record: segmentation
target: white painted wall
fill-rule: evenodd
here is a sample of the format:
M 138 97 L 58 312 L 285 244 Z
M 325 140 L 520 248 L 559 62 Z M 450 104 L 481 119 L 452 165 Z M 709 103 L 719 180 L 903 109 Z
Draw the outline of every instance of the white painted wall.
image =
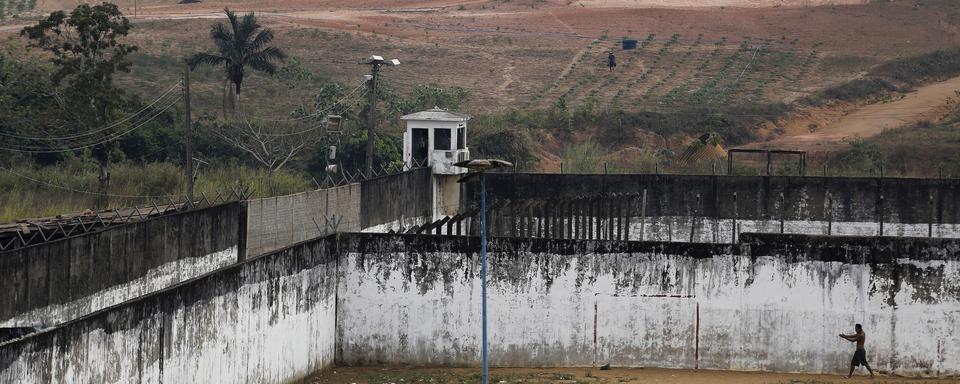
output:
M 227 269 L 174 288 L 17 341 L 0 344 L 0 383 L 284 383 L 299 380 L 332 364 L 335 351 L 335 258 L 326 256 L 319 242 L 301 246 Z
M 26 312 L 0 322 L 0 327 L 39 327 L 44 328 L 60 324 L 162 289 L 235 263 L 237 259 L 237 245 L 224 250 L 200 257 L 190 257 L 176 260 L 149 270 L 141 277 L 108 288 L 87 296 L 63 304 L 51 305 Z
M 900 259 L 894 267 L 815 261 L 789 263 L 778 258 L 723 255 L 702 259 L 656 254 L 588 254 L 560 255 L 515 250 L 492 254 L 489 298 L 491 363 L 496 366 L 588 366 L 609 363 L 626 366 L 845 373 L 854 347 L 835 335 L 852 332 L 853 324 L 860 321 L 866 328 L 868 357 L 875 367 L 908 375 L 960 375 L 960 296 L 960 261 L 918 262 Z M 480 308 L 479 261 L 476 255 L 412 250 L 405 252 L 360 255 L 352 252 L 341 261 L 338 300 L 338 361 L 347 364 L 371 364 L 478 365 L 480 360 Z M 918 274 L 895 280 L 881 268 L 893 268 Z M 699 307 L 699 355 L 697 359 L 697 312 Z
M 693 232 L 693 241 L 704 243 L 733 243 L 733 220 L 683 216 L 660 216 L 656 217 L 630 217 L 629 222 L 629 236 L 624 240 L 690 242 L 691 225 L 695 226 Z M 849 236 L 880 236 L 880 224 L 876 222 L 840 222 L 784 220 L 782 233 L 791 234 Z M 960 224 L 935 224 L 931 226 L 924 224 L 883 223 L 883 236 L 914 237 L 927 237 L 931 229 L 934 238 L 960 238 Z M 780 220 L 745 220 L 737 219 L 737 234 L 744 233 L 781 233 Z M 610 225 L 614 227 L 614 240 L 621 227 L 627 224 L 626 219 L 601 217 L 593 219 L 593 239 L 600 225 L 603 240 L 608 238 Z M 502 235 L 525 234 L 526 218 L 513 222 L 515 229 L 504 228 Z M 532 230 L 538 234 L 541 227 L 549 229 L 550 223 L 545 223 L 543 218 L 533 217 Z M 567 233 L 568 218 L 562 218 L 556 222 L 563 226 L 564 235 L 561 237 L 567 239 L 573 238 Z M 549 234 L 542 237 L 555 237 Z

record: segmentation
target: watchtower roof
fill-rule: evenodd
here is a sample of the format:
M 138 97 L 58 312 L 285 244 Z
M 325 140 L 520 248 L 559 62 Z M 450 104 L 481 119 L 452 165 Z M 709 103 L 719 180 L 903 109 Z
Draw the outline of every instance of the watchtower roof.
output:
M 402 120 L 441 121 L 457 122 L 470 120 L 470 116 L 465 114 L 449 111 L 436 107 L 435 108 L 406 115 L 401 117 Z

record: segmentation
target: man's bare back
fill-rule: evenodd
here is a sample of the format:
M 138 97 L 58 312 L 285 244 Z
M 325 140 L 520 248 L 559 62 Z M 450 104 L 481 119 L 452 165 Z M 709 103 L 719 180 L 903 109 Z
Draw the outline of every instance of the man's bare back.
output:
M 865 334 L 860 324 L 856 324 L 855 327 L 856 333 L 849 335 L 839 334 L 840 337 L 848 341 L 856 343 L 856 348 L 850 367 L 850 371 L 847 377 L 851 377 L 855 367 L 861 365 L 865 366 L 870 373 L 871 377 L 873 377 L 873 372 L 868 363 L 866 357 L 866 353 L 864 345 L 865 343 Z

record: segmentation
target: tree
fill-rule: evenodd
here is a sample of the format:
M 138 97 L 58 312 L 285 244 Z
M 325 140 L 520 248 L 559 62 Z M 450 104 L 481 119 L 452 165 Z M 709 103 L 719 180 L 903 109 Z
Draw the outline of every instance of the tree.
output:
M 20 34 L 31 40 L 31 46 L 43 49 L 52 55 L 51 61 L 57 67 L 51 78 L 55 86 L 61 87 L 64 119 L 70 122 L 77 132 L 90 132 L 98 127 L 104 127 L 122 106 L 124 99 L 122 89 L 114 86 L 112 82 L 114 73 L 129 71 L 131 63 L 127 55 L 137 50 L 136 46 L 125 44 L 118 41 L 129 33 L 131 25 L 114 4 L 105 3 L 98 5 L 80 4 L 68 16 L 62 11 L 56 11 L 32 26 L 25 27 Z M 108 202 L 110 155 L 117 137 L 108 132 L 91 145 L 92 153 L 100 168 L 98 177 L 100 196 L 98 207 L 105 208 Z
M 251 156 L 256 162 L 265 167 L 271 175 L 286 165 L 300 153 L 313 147 L 324 138 L 315 127 L 305 127 L 301 124 L 289 122 L 255 122 L 244 119 L 243 121 L 237 120 L 232 124 L 226 124 L 215 127 L 212 131 L 216 137 Z
M 193 54 L 187 61 L 191 69 L 201 65 L 223 65 L 227 82 L 234 85 L 233 89 L 235 99 L 234 112 L 239 116 L 240 107 L 239 103 L 242 83 L 245 75 L 246 67 L 269 74 L 274 74 L 277 69 L 274 61 L 283 61 L 287 55 L 279 48 L 268 45 L 275 39 L 272 31 L 268 29 L 262 29 L 253 12 L 247 14 L 240 20 L 228 7 L 224 11 L 230 24 L 229 28 L 220 21 L 211 26 L 210 35 L 216 46 L 218 53 L 214 54 L 205 52 Z M 224 116 L 227 116 L 227 102 L 230 89 L 225 87 L 224 100 Z

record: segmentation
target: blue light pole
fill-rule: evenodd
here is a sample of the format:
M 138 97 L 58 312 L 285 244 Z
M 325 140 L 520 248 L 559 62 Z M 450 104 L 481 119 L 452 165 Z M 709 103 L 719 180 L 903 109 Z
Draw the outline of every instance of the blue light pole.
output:
M 487 292 L 486 294 L 487 284 L 486 280 L 487 272 L 487 239 L 486 222 L 487 218 L 486 201 L 485 175 L 481 172 L 479 176 L 481 187 L 481 248 L 482 268 L 481 272 L 482 292 L 482 384 L 488 384 L 488 357 L 487 359 L 488 343 L 487 314 Z
M 482 384 L 488 384 L 488 338 L 487 315 L 487 278 L 487 241 L 486 218 L 487 218 L 485 177 L 484 172 L 488 170 L 503 167 L 513 167 L 512 163 L 506 161 L 493 159 L 480 159 L 457 162 L 453 165 L 476 171 L 465 176 L 458 181 L 463 182 L 475 175 L 479 175 L 481 188 L 481 263 L 482 307 Z

